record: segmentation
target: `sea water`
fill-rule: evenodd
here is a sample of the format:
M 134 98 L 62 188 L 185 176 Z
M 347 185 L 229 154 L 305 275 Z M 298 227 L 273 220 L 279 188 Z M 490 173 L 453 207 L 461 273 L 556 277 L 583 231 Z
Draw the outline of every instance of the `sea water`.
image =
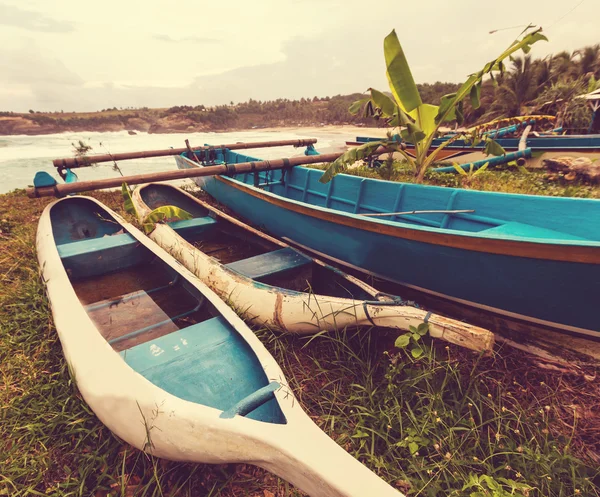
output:
M 0 193 L 5 193 L 18 188 L 25 188 L 32 185 L 35 174 L 39 171 L 46 171 L 62 183 L 52 163 L 52 159 L 74 157 L 74 147 L 80 140 L 93 148 L 88 154 L 108 154 L 185 147 L 184 139 L 189 139 L 190 145 L 196 147 L 206 144 L 216 145 L 240 142 L 267 141 L 318 138 L 317 150 L 330 152 L 334 149 L 341 150 L 346 139 L 354 139 L 353 130 L 327 129 L 299 129 L 256 130 L 216 133 L 154 134 L 140 132 L 130 136 L 127 131 L 113 132 L 70 132 L 55 134 L 32 136 L 21 135 L 9 136 L 0 136 Z M 118 166 L 124 176 L 150 172 L 157 172 L 176 169 L 174 157 L 164 157 L 119 161 Z M 119 172 L 113 169 L 112 163 L 103 163 L 96 166 L 74 169 L 80 181 L 120 176 Z M 251 149 L 241 153 L 263 159 L 283 158 L 303 154 L 304 149 L 296 149 L 292 147 L 275 147 L 277 148 Z

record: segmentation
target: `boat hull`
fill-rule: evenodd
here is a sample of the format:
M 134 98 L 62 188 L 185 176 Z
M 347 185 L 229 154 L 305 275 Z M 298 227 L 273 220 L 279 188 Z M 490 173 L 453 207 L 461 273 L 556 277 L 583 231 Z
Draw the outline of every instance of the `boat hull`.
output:
M 218 200 L 247 219 L 280 237 L 286 237 L 311 249 L 383 279 L 498 314 L 596 338 L 600 338 L 600 329 L 594 305 L 600 279 L 598 247 L 556 246 L 523 242 L 512 239 L 482 239 L 440 233 L 434 234 L 393 227 L 386 223 L 374 223 L 330 209 L 317 207 L 270 193 L 227 177 L 196 178 L 198 185 Z M 191 167 L 185 159 L 178 158 L 179 167 Z
M 307 415 L 287 387 L 283 373 L 264 346 L 238 316 L 208 288 L 162 249 L 112 211 L 93 199 L 71 197 L 51 203 L 43 213 L 38 226 L 37 251 L 42 277 L 45 282 L 55 324 L 70 371 L 83 398 L 102 422 L 115 434 L 135 447 L 159 457 L 177 461 L 213 463 L 250 463 L 264 468 L 284 478 L 314 497 L 362 497 L 374 490 L 378 496 L 398 497 L 402 495 L 361 464 L 322 432 Z M 163 390 L 137 372 L 116 352 L 102 335 L 80 302 L 59 254 L 54 236 L 50 213 L 55 205 L 76 199 L 96 203 L 142 246 L 162 260 L 192 287 L 201 292 L 241 336 L 254 353 L 269 380 L 278 382 L 283 386 L 273 393 L 285 416 L 285 423 L 276 424 L 258 421 L 237 414 L 226 415 L 221 410 L 182 399 Z

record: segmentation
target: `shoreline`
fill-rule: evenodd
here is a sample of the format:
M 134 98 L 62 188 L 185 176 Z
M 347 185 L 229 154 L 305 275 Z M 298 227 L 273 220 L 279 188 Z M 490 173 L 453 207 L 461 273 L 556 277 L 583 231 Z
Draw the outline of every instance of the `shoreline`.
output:
M 125 129 L 114 130 L 100 129 L 67 129 L 59 131 L 52 130 L 47 132 L 27 133 L 0 133 L 0 137 L 17 137 L 58 135 L 84 133 L 121 133 L 128 134 L 132 136 L 141 135 L 181 135 L 202 133 L 209 134 L 221 134 L 239 132 L 292 132 L 299 131 L 312 133 L 316 133 L 324 131 L 342 134 L 346 133 L 353 134 L 364 134 L 380 136 L 384 137 L 387 129 L 380 127 L 361 126 L 349 124 L 327 124 L 322 126 L 314 125 L 275 126 L 263 127 L 255 127 L 249 128 L 245 127 L 216 130 L 173 130 L 157 132 L 153 132 L 137 130 L 133 133 Z

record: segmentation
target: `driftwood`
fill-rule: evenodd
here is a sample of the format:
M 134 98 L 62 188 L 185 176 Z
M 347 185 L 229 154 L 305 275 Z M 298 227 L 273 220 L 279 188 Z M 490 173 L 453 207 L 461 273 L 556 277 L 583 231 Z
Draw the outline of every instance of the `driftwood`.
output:
M 94 155 L 81 157 L 73 157 L 53 160 L 53 165 L 58 168 L 73 168 L 84 167 L 103 162 L 112 162 L 118 160 L 125 160 L 143 158 L 167 156 L 180 155 L 181 153 L 188 152 L 190 147 L 189 146 L 184 148 L 134 152 L 111 154 Z M 212 146 L 197 147 L 192 149 L 193 152 L 201 152 L 215 150 L 219 150 L 225 148 L 232 150 L 236 150 L 285 146 L 301 147 L 316 143 L 318 139 L 303 139 L 301 140 L 287 140 L 228 144 Z
M 554 173 L 563 173 L 566 180 L 571 181 L 577 178 L 584 179 L 594 183 L 600 183 L 600 161 L 593 161 L 586 157 L 581 157 L 577 158 L 571 157 L 557 157 L 543 160 L 543 165 L 550 171 Z

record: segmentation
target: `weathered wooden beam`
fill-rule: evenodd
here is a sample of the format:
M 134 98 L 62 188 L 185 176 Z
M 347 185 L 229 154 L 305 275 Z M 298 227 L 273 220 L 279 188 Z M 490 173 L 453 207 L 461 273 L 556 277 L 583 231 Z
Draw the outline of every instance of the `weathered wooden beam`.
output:
M 53 160 L 53 165 L 58 168 L 73 168 L 84 167 L 103 162 L 112 162 L 118 160 L 126 160 L 144 158 L 168 156 L 178 155 L 188 151 L 187 147 L 183 148 L 133 152 L 111 154 L 107 154 L 77 157 L 73 157 Z M 299 139 L 297 140 L 287 140 L 241 143 L 237 143 L 211 146 L 207 146 L 192 148 L 193 152 L 199 152 L 211 150 L 218 150 L 226 148 L 232 150 L 237 150 L 283 146 L 288 146 L 301 147 L 316 143 L 318 139 Z
M 75 193 L 101 189 L 119 187 L 124 182 L 130 185 L 160 181 L 175 180 L 197 177 L 219 175 L 230 175 L 258 171 L 285 169 L 300 165 L 331 162 L 341 156 L 343 152 L 313 156 L 305 156 L 281 159 L 211 166 L 136 175 L 63 184 L 38 188 L 27 188 L 27 195 L 31 198 L 50 196 L 62 196 Z M 387 150 L 382 147 L 375 153 L 383 153 Z
M 532 125 L 528 125 L 524 130 L 520 139 L 518 147 L 518 151 L 522 151 L 526 150 L 527 146 L 527 140 L 528 136 L 532 129 Z M 522 158 L 517 159 L 517 164 L 520 166 L 525 166 L 528 160 L 524 157 L 520 157 Z

